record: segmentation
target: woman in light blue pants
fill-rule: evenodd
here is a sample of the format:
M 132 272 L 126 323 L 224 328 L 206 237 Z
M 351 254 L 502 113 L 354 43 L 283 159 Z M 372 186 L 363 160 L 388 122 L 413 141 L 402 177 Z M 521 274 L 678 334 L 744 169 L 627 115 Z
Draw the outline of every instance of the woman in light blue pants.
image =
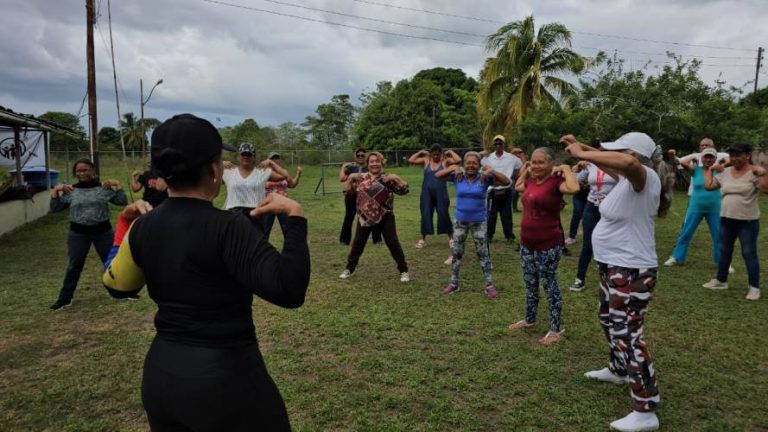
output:
M 695 159 L 682 163 L 685 167 L 692 171 L 691 181 L 692 185 L 692 192 L 682 228 L 671 256 L 665 263 L 666 266 L 672 266 L 685 261 L 690 243 L 697 228 L 703 218 L 707 222 L 712 242 L 712 257 L 714 262 L 718 263 L 720 258 L 719 235 L 720 221 L 721 198 L 718 190 L 709 191 L 704 188 L 704 179 L 703 170 L 715 164 L 717 154 L 714 149 L 705 149 L 701 156 L 702 166 L 699 166 Z

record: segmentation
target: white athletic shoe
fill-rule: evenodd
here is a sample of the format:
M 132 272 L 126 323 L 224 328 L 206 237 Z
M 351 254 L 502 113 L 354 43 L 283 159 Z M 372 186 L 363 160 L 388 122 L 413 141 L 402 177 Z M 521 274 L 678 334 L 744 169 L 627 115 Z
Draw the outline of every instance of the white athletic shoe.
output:
M 403 282 L 408 282 L 410 281 L 410 277 L 409 272 L 402 272 L 400 275 L 400 281 Z
M 734 274 L 735 272 L 735 270 L 733 266 L 729 266 L 728 273 L 730 274 Z
M 721 290 L 729 288 L 727 282 L 722 282 L 715 278 L 713 278 L 708 282 L 702 285 L 702 287 L 713 290 Z
M 584 284 L 582 280 L 577 278 L 576 278 L 569 288 L 570 291 L 575 292 L 579 292 L 583 290 L 584 288 Z
M 348 279 L 352 274 L 349 269 L 345 269 L 339 276 L 340 279 Z
M 748 294 L 746 295 L 746 299 L 748 300 L 752 300 L 754 301 L 759 300 L 761 294 L 759 288 L 756 288 L 751 286 L 750 285 Z
M 603 368 L 603 369 L 586 372 L 584 376 L 601 381 L 608 382 L 616 384 L 625 384 L 629 382 L 629 377 L 627 376 L 622 377 L 614 374 L 609 368 Z
M 626 432 L 633 432 L 654 431 L 660 428 L 659 421 L 655 412 L 642 412 L 634 411 L 623 418 L 610 423 L 610 429 Z
M 673 257 L 669 257 L 669 258 L 666 262 L 665 260 L 664 266 L 674 266 L 680 263 Z

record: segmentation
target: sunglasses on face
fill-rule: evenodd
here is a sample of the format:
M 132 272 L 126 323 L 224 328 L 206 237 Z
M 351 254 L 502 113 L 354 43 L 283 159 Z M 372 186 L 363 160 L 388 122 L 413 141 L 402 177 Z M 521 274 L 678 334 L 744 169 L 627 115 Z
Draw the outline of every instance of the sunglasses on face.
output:
M 356 157 L 358 158 L 362 158 L 366 155 L 362 154 L 357 154 Z

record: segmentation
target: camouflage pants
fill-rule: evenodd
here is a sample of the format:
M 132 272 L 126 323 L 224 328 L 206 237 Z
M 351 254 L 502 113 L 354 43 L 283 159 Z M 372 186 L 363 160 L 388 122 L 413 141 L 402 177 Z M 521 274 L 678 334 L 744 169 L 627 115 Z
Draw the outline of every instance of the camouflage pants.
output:
M 610 359 L 609 368 L 617 376 L 629 376 L 631 396 L 634 403 L 634 410 L 640 412 L 657 411 L 660 400 L 652 357 L 644 340 L 644 321 L 657 279 L 657 268 L 638 270 L 599 263 L 600 285 L 599 319 L 610 347 Z
M 549 309 L 549 330 L 556 332 L 561 331 L 562 321 L 561 315 L 563 302 L 557 275 L 557 269 L 562 252 L 564 246 L 558 245 L 546 250 L 530 250 L 521 245 L 520 250 L 521 263 L 526 295 L 526 322 L 533 324 L 536 320 L 539 297 L 539 284 L 546 292 Z
M 459 272 L 464 251 L 465 243 L 468 233 L 472 234 L 475 246 L 476 254 L 485 278 L 486 284 L 492 284 L 492 268 L 487 238 L 486 222 L 465 222 L 456 220 L 454 224 L 453 238 L 454 242 L 452 253 L 453 260 L 452 264 L 451 283 L 458 284 Z

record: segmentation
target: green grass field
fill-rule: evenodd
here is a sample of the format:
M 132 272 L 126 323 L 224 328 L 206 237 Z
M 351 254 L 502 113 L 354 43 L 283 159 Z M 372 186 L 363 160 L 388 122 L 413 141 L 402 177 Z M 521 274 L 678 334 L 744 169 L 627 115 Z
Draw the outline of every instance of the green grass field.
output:
M 309 222 L 312 280 L 304 307 L 288 311 L 254 299 L 254 321 L 266 363 L 285 400 L 295 431 L 600 431 L 630 411 L 629 388 L 591 381 L 581 374 L 607 364 L 607 347 L 596 319 L 597 295 L 596 273 L 591 269 L 583 293 L 566 291 L 575 274 L 577 254 L 561 259 L 560 282 L 564 292 L 564 341 L 548 348 L 535 343 L 547 330 L 546 301 L 542 298 L 538 322 L 531 331 L 508 333 L 507 325 L 523 317 L 524 297 L 519 259 L 510 247 L 502 242 L 492 243 L 494 277 L 501 296 L 493 301 L 484 296 L 482 277 L 470 243 L 462 272 L 462 291 L 450 297 L 441 294 L 451 271 L 442 261 L 450 254 L 445 238 L 431 237 L 424 251 L 413 248 L 419 237 L 418 197 L 422 171 L 415 168 L 394 170 L 412 183 L 411 195 L 395 198 L 398 231 L 411 268 L 412 282 L 403 285 L 385 246 L 368 245 L 357 272 L 347 281 L 338 280 L 349 248 L 338 245 L 338 230 L 344 209 L 341 194 L 314 196 L 320 168 L 306 167 L 301 186 L 290 194 L 304 205 Z M 54 313 L 47 308 L 56 297 L 66 266 L 67 212 L 49 215 L 0 239 L 0 431 L 135 431 L 148 429 L 140 398 L 143 359 L 153 335 L 154 304 L 146 295 L 138 302 L 112 301 L 100 284 L 100 262 L 92 251 L 71 307 Z M 646 337 L 656 361 L 662 400 L 660 417 L 664 431 L 768 431 L 768 337 L 765 330 L 768 298 L 753 303 L 744 299 L 747 283 L 743 261 L 737 252 L 729 290 L 713 292 L 700 287 L 715 273 L 705 226 L 694 239 L 686 266 L 663 268 L 647 320 Z M 686 208 L 686 194 L 677 192 L 671 215 L 657 223 L 657 249 L 662 262 L 669 256 Z M 127 176 L 121 163 L 111 163 L 102 177 Z M 766 280 L 766 234 L 762 234 L 758 245 Z M 762 198 L 764 230 L 768 199 Z M 570 204 L 563 213 L 564 225 L 570 219 Z M 339 190 L 332 177 L 327 189 Z M 282 239 L 278 229 L 273 239 L 277 245 Z

